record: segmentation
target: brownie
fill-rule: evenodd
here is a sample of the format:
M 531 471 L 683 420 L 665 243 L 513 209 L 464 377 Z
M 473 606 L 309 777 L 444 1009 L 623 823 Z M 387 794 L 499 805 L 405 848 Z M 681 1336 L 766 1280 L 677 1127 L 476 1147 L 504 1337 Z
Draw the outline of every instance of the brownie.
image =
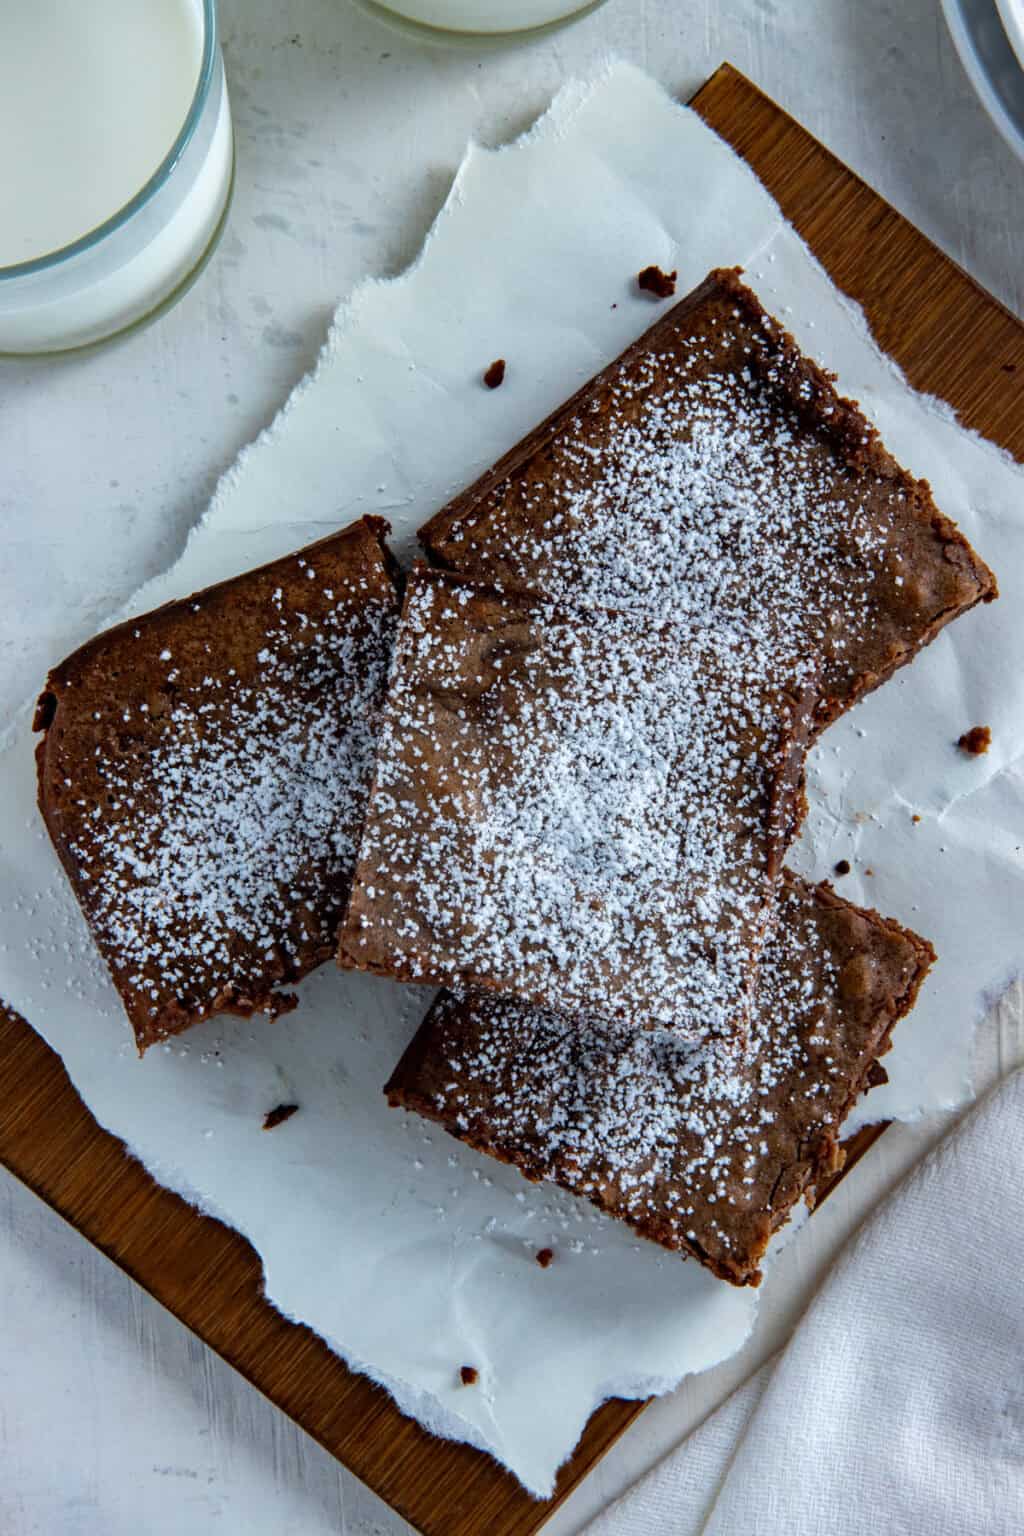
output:
M 911 1008 L 934 955 L 930 945 L 896 923 L 842 901 L 827 885 L 811 887 L 787 873 L 779 900 L 779 922 L 762 953 L 757 1004 L 746 1051 L 719 1040 L 695 1046 L 663 1032 L 630 1032 L 598 1020 L 587 1024 L 488 993 L 441 993 L 384 1090 L 392 1102 L 441 1123 L 452 1135 L 516 1167 L 531 1180 L 552 1180 L 667 1248 L 695 1256 L 718 1276 L 737 1285 L 757 1285 L 767 1244 L 802 1195 L 812 1204 L 816 1186 L 842 1166 L 839 1130 L 858 1096 L 885 1076 L 876 1059 L 889 1048 L 892 1025 Z
M 806 357 L 732 270 L 718 270 L 655 324 L 645 335 L 423 528 L 420 539 L 435 564 L 502 583 L 542 588 L 557 599 L 673 614 L 689 611 L 741 628 L 772 667 L 780 655 L 807 653 L 820 659 L 821 683 L 815 723 L 821 729 L 915 655 L 950 619 L 997 594 L 996 580 L 950 521 L 937 510 L 929 486 L 898 466 L 856 404 L 837 395 L 830 376 Z
M 97 635 L 52 671 L 36 710 L 39 805 L 53 841 L 133 1026 L 140 1051 L 213 1013 L 285 1012 L 295 999 L 278 991 L 330 957 L 347 897 L 372 769 L 373 743 L 400 600 L 382 519 L 368 518 L 300 552 Z
M 741 640 L 633 614 L 559 606 L 538 594 L 503 592 L 422 567 L 410 577 L 392 670 L 366 826 L 339 952 L 340 963 L 408 981 L 482 986 L 548 1005 L 701 1035 L 711 1028 L 742 1034 L 763 931 L 772 913 L 778 868 L 803 808 L 802 769 L 813 685 L 792 691 L 765 683 Z

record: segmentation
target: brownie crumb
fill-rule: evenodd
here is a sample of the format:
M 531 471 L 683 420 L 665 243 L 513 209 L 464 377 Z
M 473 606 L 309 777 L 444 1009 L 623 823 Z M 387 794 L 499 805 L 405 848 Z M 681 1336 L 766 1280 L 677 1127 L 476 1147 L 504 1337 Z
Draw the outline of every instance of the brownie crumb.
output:
M 554 1256 L 553 1250 L 549 1248 L 543 1248 L 536 1253 L 536 1261 L 540 1267 L 546 1269 L 552 1263 Z
M 875 872 L 872 867 L 867 867 L 864 871 L 865 877 L 874 877 Z
M 874 1060 L 868 1068 L 865 1081 L 867 1090 L 887 1084 L 889 1080 L 887 1070 L 879 1061 Z
M 299 1110 L 298 1104 L 290 1104 L 281 1104 L 271 1109 L 265 1116 L 262 1129 L 266 1131 L 271 1130 L 288 1120 Z
M 476 1384 L 479 1378 L 479 1374 L 478 1369 L 472 1366 L 465 1365 L 460 1368 L 460 1377 L 463 1385 L 468 1386 Z
M 642 291 L 649 292 L 657 298 L 668 298 L 675 294 L 676 289 L 677 269 L 667 274 L 659 267 L 651 264 L 640 272 L 637 279 L 638 285 Z
M 611 309 L 613 310 L 617 309 L 618 306 L 616 302 L 611 303 Z
M 918 813 L 914 813 L 911 818 L 913 824 L 919 824 L 922 818 Z
M 58 705 L 58 699 L 52 691 L 44 691 L 38 699 L 32 728 L 34 732 L 48 731 L 55 717 Z
M 834 873 L 838 876 L 843 876 L 848 875 L 851 871 L 851 865 L 849 861 L 845 859 L 840 859 L 834 866 Z
M 969 755 L 982 755 L 988 752 L 991 742 L 991 729 L 987 726 L 975 726 L 960 736 L 957 744 L 962 751 Z
M 483 375 L 483 382 L 490 389 L 496 389 L 503 383 L 506 371 L 506 362 L 502 357 L 492 362 Z

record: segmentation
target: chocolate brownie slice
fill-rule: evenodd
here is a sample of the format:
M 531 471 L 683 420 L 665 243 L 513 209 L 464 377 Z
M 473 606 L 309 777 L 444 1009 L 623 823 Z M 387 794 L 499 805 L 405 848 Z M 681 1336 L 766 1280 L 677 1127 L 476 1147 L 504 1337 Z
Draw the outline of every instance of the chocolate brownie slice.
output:
M 422 567 L 410 577 L 389 688 L 367 821 L 339 953 L 340 963 L 409 981 L 472 984 L 570 1010 L 674 1029 L 686 1035 L 742 1032 L 760 941 L 772 909 L 777 871 L 802 809 L 802 767 L 812 688 L 801 695 L 767 684 L 742 639 L 613 611 L 562 608 L 535 594 L 502 592 Z
M 531 1180 L 551 1179 L 667 1248 L 695 1256 L 718 1276 L 737 1285 L 757 1285 L 767 1243 L 802 1195 L 813 1201 L 815 1185 L 841 1167 L 840 1127 L 859 1095 L 885 1077 L 876 1060 L 889 1048 L 892 1025 L 910 1009 L 935 954 L 927 942 L 874 912 L 854 908 L 825 886 L 811 887 L 787 873 L 779 903 L 779 922 L 763 952 L 749 1046 L 738 1052 L 724 1041 L 692 1046 L 664 1033 L 628 1032 L 600 1021 L 586 1024 L 494 995 L 441 993 L 384 1090 L 392 1102 L 441 1123 L 452 1135 L 520 1169 Z
M 369 517 L 303 551 L 101 633 L 52 671 L 37 708 L 39 804 L 49 832 L 132 1023 L 140 1051 L 212 1013 L 284 1012 L 295 1000 L 277 990 L 330 957 L 347 896 L 371 774 L 375 731 L 400 602 L 383 520 Z
M 996 580 L 950 521 L 937 510 L 928 485 L 899 468 L 855 403 L 836 394 L 831 377 L 804 356 L 733 271 L 719 270 L 657 322 L 642 338 L 423 528 L 420 539 L 436 564 L 494 581 L 542 588 L 558 600 L 641 609 L 661 615 L 692 613 L 741 628 L 772 667 L 780 656 L 807 654 L 820 658 L 819 730 L 908 660 L 952 618 L 997 593 Z

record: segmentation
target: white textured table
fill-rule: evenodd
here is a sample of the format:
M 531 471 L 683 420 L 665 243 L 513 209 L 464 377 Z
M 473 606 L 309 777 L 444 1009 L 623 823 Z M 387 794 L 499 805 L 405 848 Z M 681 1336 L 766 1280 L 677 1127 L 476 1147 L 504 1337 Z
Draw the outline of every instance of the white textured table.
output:
M 415 252 L 443 198 L 468 136 L 496 144 L 529 124 L 567 74 L 588 72 L 610 51 L 639 62 L 684 97 L 726 57 L 749 74 L 1009 306 L 1024 311 L 1024 176 L 975 104 L 929 0 L 615 0 L 582 24 L 533 46 L 479 55 L 422 48 L 364 18 L 344 0 L 222 0 L 223 26 L 239 149 L 238 187 L 228 234 L 203 282 L 158 326 L 92 359 L 0 366 L 0 564 L 5 602 L 0 690 L 8 701 L 34 692 L 47 663 L 81 638 L 139 581 L 174 556 L 222 469 L 267 420 L 316 355 L 333 302 L 365 274 L 398 271 Z M 408 1529 L 304 1435 L 15 1182 L 0 1174 L 0 1530 L 7 1536 L 177 1536 L 220 1529 L 257 1536 L 397 1536 Z M 839 1244 L 942 1126 L 891 1130 L 786 1253 L 766 1295 L 757 1334 L 740 1357 L 649 1410 L 548 1528 L 565 1536 L 699 1420 L 785 1336 Z M 1019 994 L 985 1030 L 979 1054 L 982 1082 L 1024 1057 Z M 70 516 L 95 528 L 93 565 L 66 562 L 61 534 Z

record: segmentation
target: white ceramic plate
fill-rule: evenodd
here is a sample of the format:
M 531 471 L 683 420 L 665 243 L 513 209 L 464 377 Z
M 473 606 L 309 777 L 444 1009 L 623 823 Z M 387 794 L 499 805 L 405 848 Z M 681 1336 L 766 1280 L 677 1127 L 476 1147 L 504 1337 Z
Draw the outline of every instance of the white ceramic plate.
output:
M 941 0 L 950 33 L 968 77 L 995 126 L 1018 157 L 1024 161 L 1024 69 L 1009 39 L 1014 35 L 1024 58 L 1024 0 Z

